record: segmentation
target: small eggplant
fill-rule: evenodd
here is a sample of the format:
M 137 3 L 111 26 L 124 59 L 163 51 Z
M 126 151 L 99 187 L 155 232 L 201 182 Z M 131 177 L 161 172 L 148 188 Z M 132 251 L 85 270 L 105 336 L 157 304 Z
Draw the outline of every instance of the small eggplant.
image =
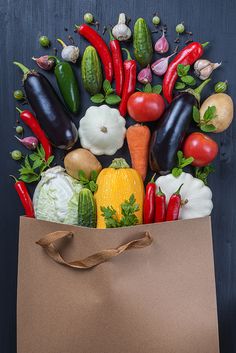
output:
M 23 80 L 24 89 L 29 103 L 34 111 L 39 122 L 52 144 L 59 148 L 68 150 L 74 145 L 78 137 L 78 133 L 75 125 L 70 118 L 58 96 L 51 84 L 45 76 L 35 71 L 29 69 L 22 64 L 14 62 L 23 72 L 24 75 Z
M 199 87 L 194 90 L 190 89 L 183 92 L 176 96 L 164 113 L 159 122 L 158 126 L 152 135 L 149 154 L 149 162 L 152 170 L 162 175 L 168 174 L 176 164 L 177 156 L 177 151 L 180 149 L 183 139 L 192 119 L 193 106 L 198 104 L 200 98 L 200 94 L 202 90 L 210 80 L 210 78 L 202 83 Z

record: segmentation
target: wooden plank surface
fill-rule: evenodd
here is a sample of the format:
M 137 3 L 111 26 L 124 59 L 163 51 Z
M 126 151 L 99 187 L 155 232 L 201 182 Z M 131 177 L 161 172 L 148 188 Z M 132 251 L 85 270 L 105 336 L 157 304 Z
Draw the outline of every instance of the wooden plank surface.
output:
M 200 0 L 196 1 L 192 0 L 141 0 L 118 1 L 102 0 L 69 0 L 65 1 L 49 0 L 17 0 L 0 0 L 0 27 L 1 39 L 0 72 L 1 82 L 0 97 L 1 115 L 0 136 L 1 148 L 0 189 L 1 211 L 0 216 L 1 236 L 0 277 L 1 281 L 0 300 L 0 351 L 4 353 L 15 353 L 15 309 L 18 234 L 18 218 L 22 211 L 19 201 L 8 175 L 16 174 L 17 164 L 9 158 L 9 151 L 18 147 L 14 134 L 13 127 L 17 118 L 15 110 L 15 102 L 12 96 L 13 91 L 20 86 L 20 73 L 12 64 L 12 60 L 18 60 L 29 66 L 34 67 L 31 57 L 49 52 L 39 47 L 38 39 L 41 34 L 45 34 L 49 36 L 57 47 L 55 40 L 58 36 L 66 40 L 68 34 L 72 34 L 82 53 L 87 43 L 72 32 L 74 25 L 82 22 L 84 13 L 88 11 L 93 13 L 101 24 L 101 29 L 105 24 L 116 23 L 119 13 L 124 12 L 132 19 L 131 28 L 135 18 L 142 16 L 151 22 L 153 12 L 158 11 L 163 22 L 168 24 L 168 37 L 172 44 L 175 37 L 174 28 L 177 23 L 184 21 L 188 29 L 194 32 L 194 39 L 203 42 L 209 40 L 212 44 L 207 50 L 207 57 L 214 61 L 223 61 L 222 68 L 215 72 L 213 81 L 228 79 L 230 87 L 229 93 L 236 99 L 236 70 L 235 66 L 236 50 L 236 29 L 235 25 L 236 7 L 236 0 Z M 213 191 L 214 204 L 213 219 L 213 233 L 217 289 L 221 349 L 222 353 L 236 353 L 236 339 L 234 334 L 236 322 L 236 240 L 235 231 L 236 227 L 235 206 L 236 186 L 236 157 L 235 153 L 236 145 L 236 125 L 235 120 L 230 128 L 222 134 L 216 136 L 220 148 L 220 152 L 215 164 L 217 172 L 210 178 L 210 185 Z M 80 115 L 75 121 L 81 117 L 89 104 L 88 96 L 82 92 L 82 105 Z M 56 85 L 53 76 L 49 75 L 50 80 Z M 154 41 L 159 34 L 154 34 Z M 103 159 L 106 165 L 108 160 Z

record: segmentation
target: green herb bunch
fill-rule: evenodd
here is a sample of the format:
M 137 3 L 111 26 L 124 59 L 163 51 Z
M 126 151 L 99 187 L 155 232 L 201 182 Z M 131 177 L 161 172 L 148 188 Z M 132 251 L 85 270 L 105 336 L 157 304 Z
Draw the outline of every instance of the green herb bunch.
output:
M 113 92 L 115 92 L 110 83 L 107 79 L 103 83 L 103 87 L 104 95 L 103 93 L 99 93 L 94 95 L 91 97 L 91 101 L 96 104 L 100 104 L 104 102 L 104 101 L 109 105 L 114 105 L 118 104 L 121 100 L 121 99 L 118 95 Z
M 185 65 L 179 64 L 177 67 L 177 72 L 180 79 L 180 81 L 176 82 L 175 86 L 175 90 L 176 89 L 180 90 L 185 88 L 187 84 L 189 86 L 194 86 L 196 83 L 196 81 L 194 77 L 188 74 L 190 69 L 190 65 Z

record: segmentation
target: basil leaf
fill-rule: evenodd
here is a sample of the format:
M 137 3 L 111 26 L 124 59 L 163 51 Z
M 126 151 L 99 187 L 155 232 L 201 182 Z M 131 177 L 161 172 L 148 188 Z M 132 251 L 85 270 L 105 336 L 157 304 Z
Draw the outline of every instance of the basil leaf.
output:
M 93 193 L 97 191 L 98 186 L 97 185 L 94 181 L 90 181 L 89 183 L 89 187 L 90 189 Z
M 94 171 L 91 171 L 90 180 L 96 182 L 98 176 L 98 172 L 96 170 L 92 170 Z
M 212 132 L 216 130 L 216 127 L 212 124 L 205 124 L 207 125 L 202 124 L 200 127 L 200 129 L 204 132 Z
M 162 86 L 160 85 L 156 85 L 152 87 L 152 92 L 158 94 L 160 94 L 162 91 Z
M 145 85 L 144 88 L 144 92 L 151 93 L 152 93 L 152 87 L 150 83 L 149 83 Z
M 200 113 L 199 109 L 195 106 L 193 106 L 193 120 L 197 123 L 201 122 L 200 121 Z
M 107 96 L 112 94 L 113 92 L 114 94 L 114 89 L 110 88 L 112 89 L 107 90 L 106 95 Z
M 186 75 L 186 76 L 181 77 L 181 81 L 184 83 L 189 85 L 192 86 L 196 84 L 196 81 L 194 77 L 190 75 Z
M 87 179 L 86 175 L 83 170 L 79 170 L 78 174 L 79 178 L 79 181 L 87 183 L 89 182 L 88 177 Z
M 118 95 L 114 94 L 110 94 L 112 95 L 108 95 L 105 99 L 105 102 L 110 105 L 114 105 L 119 103 L 121 100 L 121 99 Z
M 180 82 L 176 82 L 175 87 L 175 89 L 179 90 L 184 89 L 186 85 L 184 84 L 186 83 Z
M 177 66 L 177 72 L 179 77 L 181 77 L 186 76 L 190 69 L 190 65 L 186 65 L 180 64 Z
M 103 94 L 99 93 L 95 95 L 90 98 L 92 102 L 96 104 L 100 104 L 100 103 L 104 102 L 105 98 Z
M 110 82 L 108 80 L 104 80 L 103 85 L 103 89 L 106 94 L 107 94 L 108 91 L 112 89 Z
M 203 119 L 206 122 L 208 122 L 214 118 L 215 118 L 216 112 L 216 107 L 214 106 L 208 106 L 208 107 L 204 114 Z

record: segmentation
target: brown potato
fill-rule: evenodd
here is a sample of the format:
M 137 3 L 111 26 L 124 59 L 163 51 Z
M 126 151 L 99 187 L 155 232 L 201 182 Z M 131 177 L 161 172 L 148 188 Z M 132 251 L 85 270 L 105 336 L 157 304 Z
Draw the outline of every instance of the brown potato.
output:
M 89 151 L 85 149 L 81 148 L 79 148 L 70 152 L 65 156 L 64 161 L 64 165 L 67 173 L 71 176 L 76 179 L 78 179 L 78 173 L 81 169 L 85 173 L 88 179 L 90 179 L 90 175 L 92 171 L 96 170 L 99 174 L 100 170 L 101 172 L 102 166 L 95 156 Z
M 205 100 L 201 106 L 200 111 L 201 118 L 203 117 L 205 112 L 209 106 L 215 106 L 216 108 L 216 117 L 209 122 L 209 124 L 213 124 L 216 128 L 216 130 L 212 132 L 218 133 L 223 131 L 227 129 L 231 123 L 233 118 L 234 110 L 233 102 L 230 96 L 224 93 L 218 93 L 212 95 Z

